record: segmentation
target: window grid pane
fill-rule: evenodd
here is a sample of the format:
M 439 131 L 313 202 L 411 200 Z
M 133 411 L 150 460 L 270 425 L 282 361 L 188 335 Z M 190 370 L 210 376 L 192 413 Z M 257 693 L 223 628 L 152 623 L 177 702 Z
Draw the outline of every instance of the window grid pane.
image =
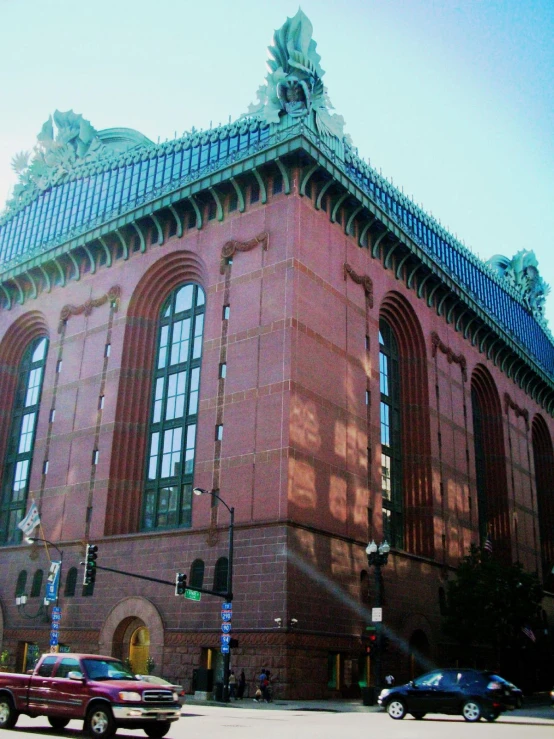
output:
M 190 525 L 191 517 L 192 479 L 194 468 L 196 429 L 196 417 L 198 410 L 205 297 L 201 288 L 191 283 L 176 289 L 164 304 L 160 314 L 156 367 L 151 401 L 150 448 L 146 474 L 147 479 L 143 507 L 143 529 Z

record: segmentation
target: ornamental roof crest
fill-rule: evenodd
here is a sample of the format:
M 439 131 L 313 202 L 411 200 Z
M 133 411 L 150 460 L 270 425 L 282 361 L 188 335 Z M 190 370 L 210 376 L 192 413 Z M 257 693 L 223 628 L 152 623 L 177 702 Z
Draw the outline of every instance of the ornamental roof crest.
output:
M 533 251 L 523 249 L 516 253 L 512 259 L 502 255 L 494 255 L 486 263 L 502 278 L 520 294 L 525 305 L 535 318 L 544 320 L 544 305 L 546 297 L 550 291 L 550 287 L 540 275 L 538 268 L 538 261 Z
M 250 105 L 247 115 L 254 116 L 269 123 L 279 123 L 280 117 L 286 113 L 295 118 L 314 115 L 316 125 L 319 132 L 333 135 L 343 139 L 344 117 L 330 112 L 333 108 L 322 80 L 324 72 L 320 65 L 320 56 L 316 51 L 316 43 L 312 38 L 313 27 L 310 21 L 300 8 L 295 16 L 287 19 L 283 26 L 274 33 L 273 46 L 268 47 L 270 58 L 267 63 L 269 69 L 265 83 L 257 90 L 258 102 Z
M 56 110 L 43 125 L 33 150 L 16 154 L 12 160 L 12 167 L 19 177 L 19 183 L 14 187 L 13 196 L 7 207 L 16 205 L 25 197 L 32 196 L 54 185 L 66 175 L 70 174 L 83 162 L 90 162 L 116 156 L 124 148 L 150 142 L 141 134 L 130 129 L 108 129 L 99 132 L 80 114 L 76 114 L 71 110 L 64 112 Z

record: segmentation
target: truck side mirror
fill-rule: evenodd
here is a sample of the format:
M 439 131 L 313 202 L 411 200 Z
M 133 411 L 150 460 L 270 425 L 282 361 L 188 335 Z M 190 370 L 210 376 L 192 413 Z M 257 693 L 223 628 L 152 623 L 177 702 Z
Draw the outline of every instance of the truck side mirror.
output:
M 69 671 L 67 677 L 71 680 L 82 681 L 84 680 L 83 673 L 80 671 Z

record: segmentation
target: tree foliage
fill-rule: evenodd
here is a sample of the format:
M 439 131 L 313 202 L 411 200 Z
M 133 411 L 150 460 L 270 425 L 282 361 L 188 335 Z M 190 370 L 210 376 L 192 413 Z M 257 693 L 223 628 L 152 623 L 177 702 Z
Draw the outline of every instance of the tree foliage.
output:
M 542 587 L 536 574 L 526 572 L 520 564 L 505 565 L 495 559 L 486 552 L 482 553 L 478 547 L 472 546 L 469 554 L 461 561 L 455 576 L 448 584 L 443 626 L 445 633 L 465 647 L 480 644 L 491 646 L 498 651 L 515 646 L 522 641 L 522 627 L 538 625 L 540 604 L 543 597 Z

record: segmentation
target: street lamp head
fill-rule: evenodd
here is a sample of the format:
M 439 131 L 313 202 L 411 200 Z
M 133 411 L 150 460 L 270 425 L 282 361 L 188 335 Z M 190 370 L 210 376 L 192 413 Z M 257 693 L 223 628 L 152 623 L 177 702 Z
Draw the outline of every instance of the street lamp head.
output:
M 298 623 L 298 619 L 294 618 L 291 618 L 290 621 L 290 626 L 293 627 Z
M 25 541 L 29 544 L 32 544 L 39 540 L 37 540 L 35 537 L 25 537 Z
M 208 492 L 208 491 L 199 487 L 195 487 L 193 490 L 193 494 L 199 496 Z
M 367 555 L 376 553 L 378 548 L 376 543 L 373 539 L 368 545 L 365 551 L 366 551 Z
M 379 552 L 382 554 L 388 554 L 390 551 L 390 546 L 386 540 L 379 546 Z
M 277 624 L 279 628 L 282 626 L 282 618 L 278 617 L 273 620 L 277 623 Z

